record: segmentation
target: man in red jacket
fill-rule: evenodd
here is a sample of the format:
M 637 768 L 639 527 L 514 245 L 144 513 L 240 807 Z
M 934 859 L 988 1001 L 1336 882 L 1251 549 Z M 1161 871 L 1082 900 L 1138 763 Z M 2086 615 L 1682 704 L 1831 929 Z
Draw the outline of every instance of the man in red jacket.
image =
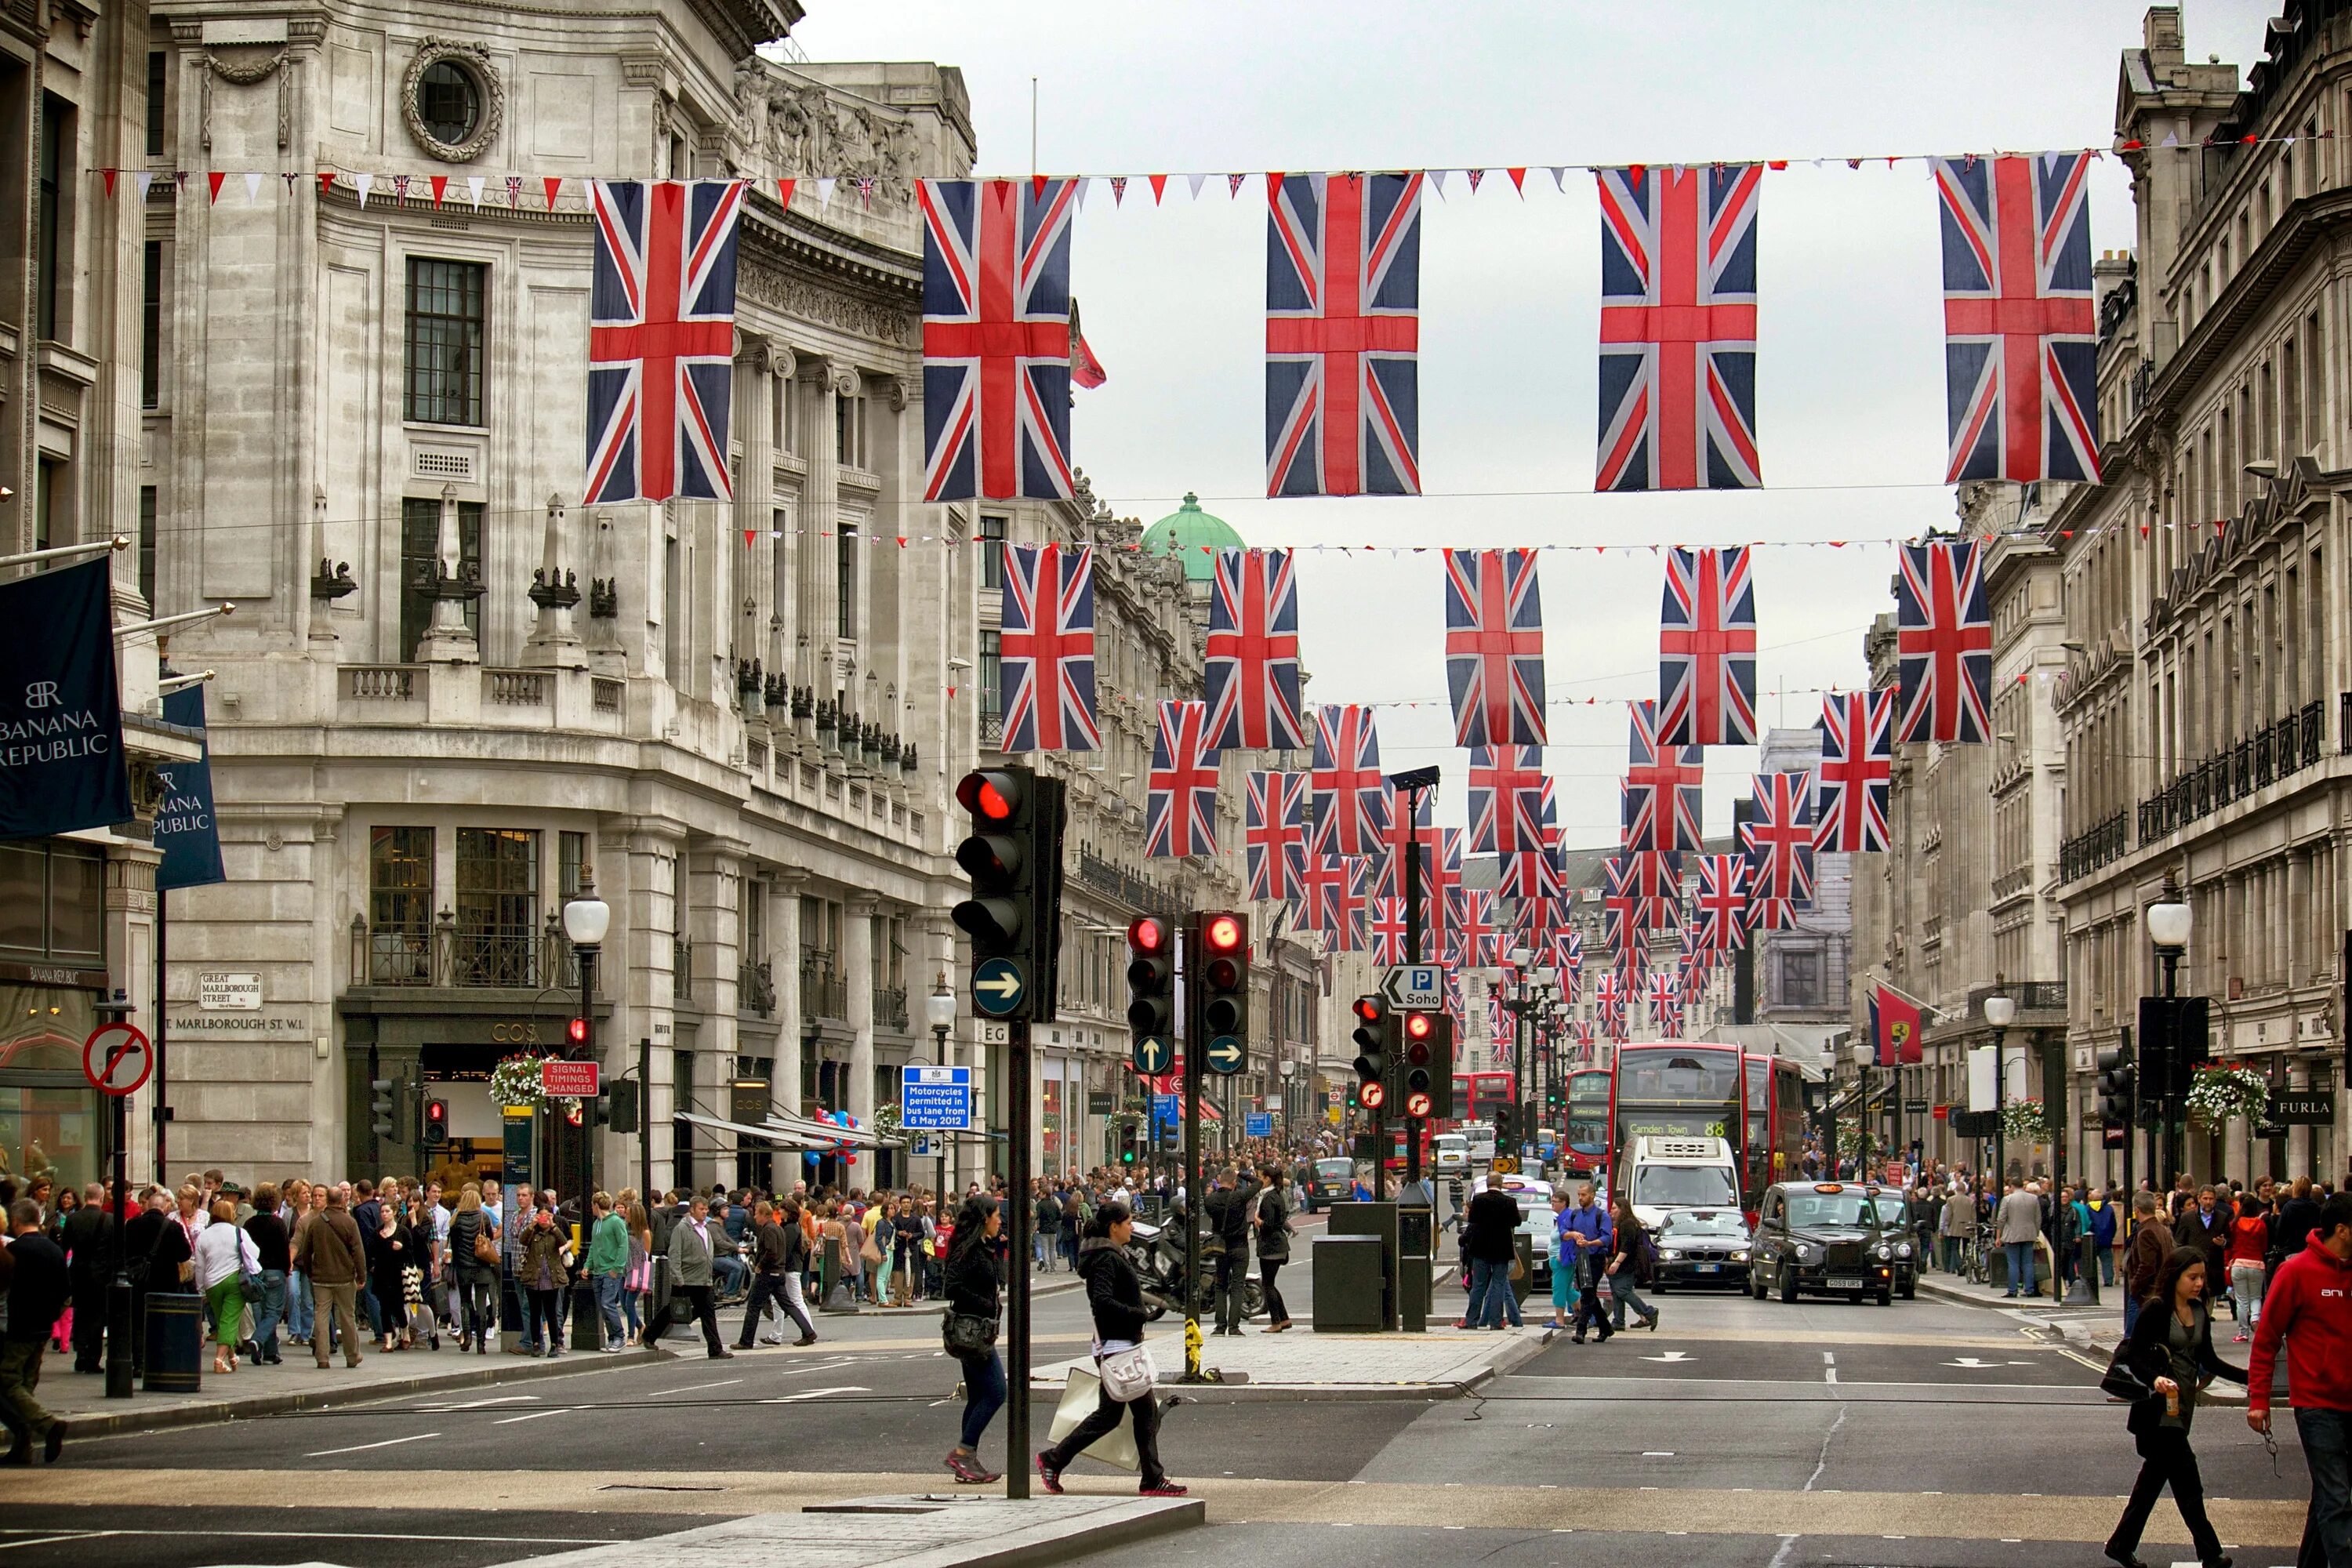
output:
M 2297 1568 L 2352 1568 L 2352 1195 L 2338 1194 L 2321 1206 L 2317 1224 L 2302 1250 L 2286 1258 L 2269 1283 L 2249 1365 L 2249 1424 L 2256 1432 L 2269 1433 L 2273 1370 L 2282 1340 L 2287 1352 L 2289 1394 L 2311 1479 L 2312 1493 Z

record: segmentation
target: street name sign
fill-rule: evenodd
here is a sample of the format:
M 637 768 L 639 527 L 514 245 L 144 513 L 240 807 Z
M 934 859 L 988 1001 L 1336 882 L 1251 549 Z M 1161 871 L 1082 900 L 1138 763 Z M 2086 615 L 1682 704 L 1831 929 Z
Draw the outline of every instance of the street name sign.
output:
M 971 1120 L 971 1068 L 967 1066 L 937 1066 L 915 1064 L 903 1067 L 900 1103 L 901 1123 L 905 1128 L 936 1131 L 970 1131 Z
M 1409 1010 L 1434 1010 L 1444 1006 L 1446 969 L 1443 964 L 1414 963 L 1391 966 L 1383 973 L 1380 990 L 1393 1007 Z

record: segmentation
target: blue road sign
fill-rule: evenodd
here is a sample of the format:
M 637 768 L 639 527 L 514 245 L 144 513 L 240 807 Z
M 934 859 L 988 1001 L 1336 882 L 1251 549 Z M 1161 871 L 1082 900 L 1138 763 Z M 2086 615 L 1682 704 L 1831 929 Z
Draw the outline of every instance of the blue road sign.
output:
M 1172 1128 L 1181 1121 L 1180 1096 L 1173 1094 L 1161 1095 L 1156 1094 L 1151 1097 L 1151 1116 L 1155 1123 Z
M 971 1121 L 971 1068 L 967 1066 L 909 1065 L 902 1068 L 901 1125 L 912 1129 L 970 1131 Z
M 1263 1138 L 1271 1137 L 1273 1133 L 1273 1114 L 1269 1112 L 1245 1112 L 1244 1117 L 1244 1135 L 1253 1138 Z
M 1240 1073 L 1246 1064 L 1246 1050 L 1242 1041 L 1234 1036 L 1221 1036 L 1210 1040 L 1205 1053 L 1207 1064 L 1211 1069 L 1229 1076 Z
M 971 984 L 976 1007 L 982 1013 L 993 1017 L 1009 1017 L 1020 1009 L 1025 997 L 1026 981 L 1020 965 L 1011 959 L 992 956 L 975 966 Z
M 1165 1037 L 1145 1037 L 1134 1042 L 1131 1051 L 1132 1063 L 1139 1073 L 1150 1077 L 1160 1077 L 1170 1071 L 1173 1062 L 1172 1043 Z

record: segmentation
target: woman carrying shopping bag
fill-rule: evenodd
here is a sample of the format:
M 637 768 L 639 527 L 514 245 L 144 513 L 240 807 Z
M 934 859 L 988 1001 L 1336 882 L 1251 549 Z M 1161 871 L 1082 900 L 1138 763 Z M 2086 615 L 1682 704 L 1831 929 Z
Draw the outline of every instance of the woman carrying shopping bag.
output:
M 1125 1204 L 1108 1201 L 1096 1208 L 1079 1249 L 1076 1269 L 1085 1281 L 1094 1328 L 1094 1354 L 1102 1381 L 1096 1410 L 1062 1441 L 1036 1455 L 1035 1468 L 1046 1491 L 1061 1494 L 1061 1474 L 1078 1454 L 1117 1427 L 1130 1411 L 1141 1473 L 1140 1496 L 1181 1498 L 1188 1489 L 1171 1481 L 1161 1468 L 1157 1447 L 1159 1411 L 1153 1394 L 1154 1371 L 1142 1340 L 1146 1315 L 1139 1278 L 1126 1250 L 1133 1231 L 1132 1214 Z

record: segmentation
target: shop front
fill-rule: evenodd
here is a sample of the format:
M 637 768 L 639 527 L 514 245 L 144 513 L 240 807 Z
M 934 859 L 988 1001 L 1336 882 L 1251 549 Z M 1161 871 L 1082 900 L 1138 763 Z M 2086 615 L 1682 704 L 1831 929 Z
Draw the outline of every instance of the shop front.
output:
M 36 1178 L 47 1177 L 58 1192 L 107 1177 L 108 1135 L 104 1098 L 86 1081 L 80 1063 L 83 1042 L 98 1022 L 97 1005 L 104 994 L 104 973 L 49 970 L 0 962 L 0 1181 L 13 1182 L 23 1196 Z

